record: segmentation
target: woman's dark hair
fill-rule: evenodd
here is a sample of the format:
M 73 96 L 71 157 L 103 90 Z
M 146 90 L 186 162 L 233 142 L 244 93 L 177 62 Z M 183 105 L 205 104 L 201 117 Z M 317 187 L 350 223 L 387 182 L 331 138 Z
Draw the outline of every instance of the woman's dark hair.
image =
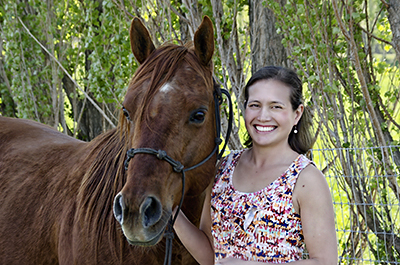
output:
M 292 70 L 286 68 L 275 66 L 267 66 L 258 70 L 250 79 L 247 83 L 244 89 L 244 106 L 246 109 L 249 96 L 249 87 L 258 81 L 271 79 L 279 81 L 291 88 L 290 99 L 293 111 L 297 109 L 301 103 L 303 105 L 302 88 L 302 82 L 296 73 Z M 289 145 L 292 149 L 300 154 L 305 154 L 312 147 L 313 143 L 310 130 L 310 123 L 311 125 L 309 109 L 304 106 L 304 111 L 302 116 L 298 122 L 296 128 L 298 132 L 296 135 L 293 128 L 288 138 Z M 253 143 L 250 135 L 246 132 L 244 145 L 248 148 L 252 147 Z

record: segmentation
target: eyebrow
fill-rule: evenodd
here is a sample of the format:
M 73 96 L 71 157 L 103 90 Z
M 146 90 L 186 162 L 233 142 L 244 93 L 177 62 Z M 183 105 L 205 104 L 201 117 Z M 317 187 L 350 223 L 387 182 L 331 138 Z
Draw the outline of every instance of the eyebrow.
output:
M 286 106 L 286 104 L 280 101 L 272 101 L 268 103 L 271 104 L 278 104 Z M 252 99 L 254 100 L 248 100 L 248 103 L 247 104 L 256 102 L 258 103 L 262 102 L 261 101 L 257 99 Z
M 273 101 L 269 103 L 271 104 L 275 104 L 286 105 L 286 104 L 280 101 Z

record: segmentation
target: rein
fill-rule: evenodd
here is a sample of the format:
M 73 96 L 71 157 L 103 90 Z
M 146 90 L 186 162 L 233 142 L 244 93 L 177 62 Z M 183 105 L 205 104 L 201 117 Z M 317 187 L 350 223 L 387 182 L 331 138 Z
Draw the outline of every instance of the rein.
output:
M 222 156 L 229 140 L 232 128 L 233 116 L 233 110 L 231 98 L 229 92 L 216 86 L 213 94 L 214 96 L 216 128 L 217 136 L 215 139 L 215 146 L 208 156 L 200 162 L 190 167 L 186 168 L 180 162 L 173 159 L 163 150 L 157 150 L 150 148 L 132 148 L 127 151 L 127 158 L 124 163 L 125 169 L 126 171 L 128 169 L 129 161 L 137 154 L 149 154 L 157 156 L 158 159 L 167 161 L 172 166 L 174 171 L 182 174 L 182 193 L 178 208 L 174 216 L 170 218 L 164 234 L 165 239 L 166 237 L 166 250 L 164 262 L 164 265 L 168 265 L 171 264 L 172 254 L 172 241 L 174 237 L 173 226 L 175 222 L 183 203 L 185 187 L 185 172 L 196 168 L 202 165 L 210 159 L 217 151 L 222 141 L 221 137 L 221 120 L 219 111 L 219 107 L 222 103 L 222 94 L 224 94 L 228 100 L 229 111 L 228 126 L 224 146 L 218 154 L 216 159 L 219 160 Z M 127 119 L 131 121 L 129 115 L 123 107 L 124 113 Z

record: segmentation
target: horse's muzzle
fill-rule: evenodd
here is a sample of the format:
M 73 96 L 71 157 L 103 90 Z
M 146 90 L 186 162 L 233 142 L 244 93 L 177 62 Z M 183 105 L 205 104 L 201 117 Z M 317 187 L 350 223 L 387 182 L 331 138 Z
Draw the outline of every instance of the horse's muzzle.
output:
M 137 243 L 138 244 L 148 242 L 148 241 L 153 242 L 153 237 L 157 237 L 160 233 L 159 229 L 160 225 L 162 227 L 161 231 L 163 231 L 165 227 L 165 224 L 160 224 L 160 220 L 162 219 L 163 210 L 161 202 L 157 198 L 153 196 L 147 196 L 143 201 L 139 207 L 139 214 L 137 215 L 131 214 L 132 210 L 129 207 L 125 201 L 122 193 L 121 192 L 115 197 L 114 201 L 113 212 L 116 219 L 121 225 L 123 231 L 129 242 L 133 244 Z M 133 230 L 138 231 L 143 231 L 143 235 L 139 238 L 133 238 L 128 235 L 132 234 Z M 140 226 L 138 227 L 134 227 L 134 223 Z M 129 220 L 133 218 L 139 218 L 136 220 Z M 142 233 L 134 233 L 137 235 Z M 151 239 L 149 241 L 148 237 Z M 145 236 L 144 234 L 149 235 Z

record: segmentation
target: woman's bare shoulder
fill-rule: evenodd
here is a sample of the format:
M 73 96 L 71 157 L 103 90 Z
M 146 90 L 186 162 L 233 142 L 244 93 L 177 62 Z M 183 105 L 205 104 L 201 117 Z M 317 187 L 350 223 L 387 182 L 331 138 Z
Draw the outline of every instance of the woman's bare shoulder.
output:
M 294 192 L 294 195 L 299 199 L 304 198 L 308 199 L 312 198 L 316 199 L 321 196 L 329 195 L 330 197 L 330 192 L 328 184 L 325 177 L 321 171 L 312 164 L 311 164 L 304 168 L 299 175 Z

